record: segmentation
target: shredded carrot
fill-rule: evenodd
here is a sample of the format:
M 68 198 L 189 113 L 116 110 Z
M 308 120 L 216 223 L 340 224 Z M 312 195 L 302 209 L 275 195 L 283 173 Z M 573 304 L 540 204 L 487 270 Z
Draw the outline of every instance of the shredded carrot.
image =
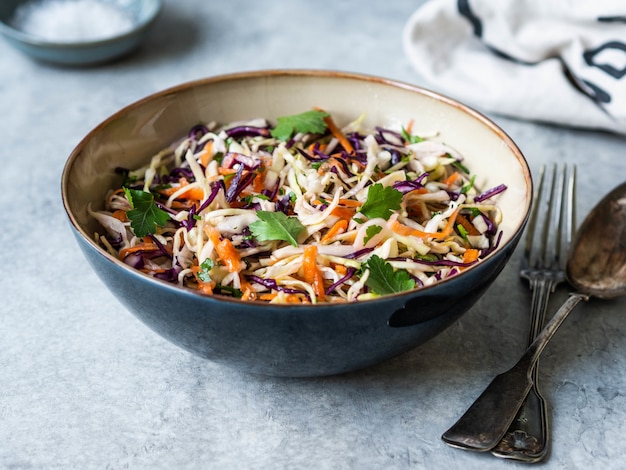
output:
M 297 294 L 283 294 L 282 300 L 286 303 L 305 303 L 305 299 Z M 272 301 L 279 295 L 276 291 L 271 293 L 266 293 L 259 295 L 258 299 L 265 301 Z
M 463 262 L 466 263 L 470 263 L 475 261 L 478 260 L 479 254 L 480 253 L 478 249 L 469 248 L 464 252 L 463 257 Z
M 333 225 L 326 233 L 321 239 L 321 243 L 327 243 L 331 240 L 337 235 L 344 232 L 347 228 L 349 222 L 345 219 L 341 219 Z
M 287 303 L 310 303 L 303 297 L 297 294 L 288 294 L 283 296 L 284 301 Z
M 355 210 L 345 207 L 338 206 L 331 211 L 331 215 L 338 217 L 342 219 L 346 219 L 348 220 L 352 218 L 355 214 Z
M 429 191 L 425 188 L 416 188 L 409 191 L 409 193 L 422 194 L 427 194 Z
M 307 149 L 310 152 L 314 152 L 315 148 L 316 142 L 314 142 L 308 145 Z M 322 152 L 324 152 L 327 146 L 326 144 L 321 144 L 318 146 L 318 150 Z
M 255 292 L 250 283 L 246 280 L 242 278 L 241 280 L 240 278 L 241 289 L 243 293 L 242 297 L 240 298 L 243 300 L 256 300 L 257 296 L 256 292 Z
M 347 138 L 343 133 L 337 126 L 330 116 L 323 117 L 328 129 L 331 133 L 341 144 L 348 154 L 354 154 L 355 152 L 353 147 Z M 323 111 L 322 109 L 318 108 L 313 108 L 319 111 Z
M 395 220 L 391 223 L 391 229 L 395 232 L 403 236 L 413 236 L 421 238 L 431 238 L 442 239 L 448 237 L 452 232 L 458 213 L 458 208 L 450 216 L 446 225 L 442 231 L 438 232 L 426 232 L 409 227 Z
M 140 251 L 155 251 L 159 249 L 155 243 L 151 242 L 143 242 L 132 247 L 121 249 L 119 255 L 119 259 L 123 260 L 127 255 Z
M 405 128 L 406 131 L 410 136 L 414 122 L 413 118 L 412 120 L 411 118 L 408 122 L 406 127 Z
M 457 208 L 451 215 L 449 218 L 447 223 L 442 232 L 443 236 L 441 237 L 444 238 L 450 235 L 453 231 L 454 224 L 458 215 L 459 215 L 459 209 Z
M 187 190 L 177 197 L 180 199 L 185 199 L 202 200 L 204 197 L 204 193 L 203 189 L 196 187 L 192 187 Z M 163 195 L 168 197 L 181 189 L 181 187 L 187 186 L 189 183 L 185 180 L 183 185 L 182 183 L 180 187 L 173 187 L 160 189 L 158 192 Z M 183 180 L 183 178 L 180 179 Z
M 198 290 L 202 293 L 206 295 L 213 295 L 213 290 L 215 286 L 215 282 L 199 282 L 198 285 Z
M 317 264 L 317 255 L 318 249 L 316 245 L 309 245 L 305 247 L 303 254 L 303 260 L 302 267 L 304 274 L 305 281 L 312 285 L 317 301 L 324 301 L 325 297 L 325 292 L 322 273 Z
M 237 170 L 231 168 L 227 168 L 219 167 L 218 169 L 218 173 L 222 175 L 224 175 L 235 174 Z
M 448 186 L 450 186 L 459 178 L 460 174 L 456 171 L 455 171 L 444 180 L 444 184 Z
M 196 187 L 194 187 L 186 191 L 180 196 L 181 198 L 190 199 L 201 201 L 204 197 L 204 190 L 200 188 Z
M 347 270 L 346 266 L 341 264 L 335 264 L 334 263 L 333 268 L 338 274 L 342 275 L 346 274 Z
M 253 185 L 255 193 L 261 193 L 261 192 L 264 188 L 265 172 L 261 172 L 256 175 Z
M 480 235 L 480 233 L 476 228 L 463 214 L 459 214 L 457 217 L 457 222 L 462 225 L 469 235 Z
M 259 300 L 268 301 L 270 301 L 277 297 L 278 294 L 275 292 L 271 292 L 273 293 L 268 293 L 260 294 L 258 297 Z
M 200 156 L 200 163 L 206 168 L 211 159 L 213 155 L 213 142 L 212 140 L 207 142 L 206 143 L 204 147 Z
M 241 259 L 239 253 L 228 238 L 220 239 L 220 235 L 218 230 L 208 225 L 204 228 L 206 234 L 214 245 L 216 251 L 218 256 L 226 267 L 229 272 L 238 272 L 241 268 Z
M 348 207 L 358 207 L 362 206 L 362 203 L 356 200 L 350 199 L 339 199 L 339 204 Z
M 172 209 L 187 210 L 191 208 L 193 204 L 188 200 L 180 201 L 176 200 L 172 202 L 171 207 Z
M 112 213 L 112 216 L 122 222 L 127 222 L 128 220 L 126 213 L 127 212 L 121 209 L 118 209 Z

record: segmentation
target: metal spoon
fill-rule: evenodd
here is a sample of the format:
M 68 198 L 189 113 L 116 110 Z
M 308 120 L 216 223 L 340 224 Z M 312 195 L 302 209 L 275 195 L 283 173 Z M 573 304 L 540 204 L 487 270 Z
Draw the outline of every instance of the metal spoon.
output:
M 574 238 L 568 257 L 566 272 L 567 279 L 577 291 L 570 296 L 526 351 L 517 364 L 507 371 L 497 376 L 465 413 L 441 438 L 448 444 L 455 447 L 482 452 L 491 450 L 502 438 L 515 416 L 532 384 L 530 372 L 543 350 L 567 316 L 581 300 L 587 300 L 591 296 L 602 298 L 612 298 L 626 294 L 626 181 L 606 195 L 587 216 Z

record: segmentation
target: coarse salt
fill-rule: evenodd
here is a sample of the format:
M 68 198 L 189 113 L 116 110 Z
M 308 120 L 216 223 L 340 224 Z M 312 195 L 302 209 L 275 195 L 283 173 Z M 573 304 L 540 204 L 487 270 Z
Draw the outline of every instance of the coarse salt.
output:
M 25 33 L 55 42 L 75 42 L 101 40 L 107 39 L 131 30 L 133 26 L 132 18 L 125 11 L 111 3 L 95 0 L 41 0 L 25 3 L 16 10 L 12 23 L 13 26 Z

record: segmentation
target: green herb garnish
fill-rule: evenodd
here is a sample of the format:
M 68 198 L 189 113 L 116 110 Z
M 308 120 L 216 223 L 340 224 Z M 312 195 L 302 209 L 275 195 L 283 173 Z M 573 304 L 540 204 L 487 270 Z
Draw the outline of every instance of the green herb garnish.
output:
M 428 253 L 424 255 L 416 255 L 415 258 L 422 260 L 431 262 L 440 260 L 438 259 L 440 258 L 436 255 L 432 253 Z
M 306 229 L 296 217 L 288 217 L 282 212 L 258 211 L 256 213 L 260 220 L 255 222 L 251 223 L 249 227 L 252 234 L 261 242 L 277 240 L 286 241 L 294 246 L 298 245 L 296 238 L 302 231 Z
M 276 127 L 271 130 L 271 135 L 275 138 L 286 142 L 293 134 L 298 132 L 305 133 L 321 134 L 326 130 L 327 125 L 323 118 L 330 116 L 325 112 L 317 110 L 311 110 L 302 113 L 278 118 Z
M 214 266 L 214 261 L 210 258 L 208 258 L 200 264 L 200 270 L 197 274 L 198 279 L 204 282 L 208 282 L 212 281 L 211 277 L 209 273 Z
M 216 152 L 214 156 L 213 155 L 213 160 L 216 161 L 221 165 L 224 155 L 224 153 L 222 152 Z
M 418 143 L 424 140 L 424 139 L 416 135 L 412 135 L 403 127 L 402 126 L 401 133 L 401 134 L 405 141 L 410 144 Z
M 156 232 L 156 228 L 164 226 L 170 217 L 168 213 L 157 206 L 154 202 L 154 196 L 149 192 L 131 189 L 124 187 L 123 189 L 132 209 L 126 212 L 127 216 L 130 221 L 131 227 L 137 237 L 142 237 Z
M 472 218 L 477 217 L 477 216 L 482 214 L 482 211 L 481 213 L 480 209 L 474 207 L 470 207 L 465 209 L 466 210 L 471 214 Z
M 415 281 L 410 277 L 408 272 L 402 269 L 394 270 L 391 264 L 374 254 L 363 264 L 363 268 L 371 271 L 365 284 L 377 294 L 382 295 L 391 294 L 413 289 L 415 288 Z
M 370 186 L 368 190 L 368 195 L 366 201 L 361 207 L 359 211 L 371 219 L 380 217 L 388 221 L 393 212 L 400 209 L 403 196 L 401 192 L 391 187 L 384 187 L 381 183 L 377 183 Z
M 457 224 L 456 228 L 461 237 L 466 241 L 468 241 L 468 232 L 464 227 L 463 225 L 459 224 Z
M 237 298 L 241 298 L 243 296 L 243 292 L 239 289 L 230 286 L 226 286 L 219 284 L 214 288 L 214 292 L 220 291 L 219 292 L 220 294 L 225 293 L 229 294 Z
M 474 185 L 475 180 L 476 176 L 472 176 L 469 182 L 461 188 L 461 192 L 462 194 L 466 194 Z
M 455 160 L 455 161 L 451 163 L 452 166 L 466 174 L 469 174 L 469 169 L 462 164 L 461 162 Z
M 370 239 L 382 231 L 382 227 L 378 225 L 372 225 L 367 227 L 366 232 L 366 236 L 364 239 L 363 244 L 367 244 Z
M 251 194 L 241 198 L 241 201 L 245 204 L 251 204 L 253 200 L 255 198 L 263 200 L 270 200 L 270 198 L 264 194 L 260 193 L 255 193 L 257 194 Z

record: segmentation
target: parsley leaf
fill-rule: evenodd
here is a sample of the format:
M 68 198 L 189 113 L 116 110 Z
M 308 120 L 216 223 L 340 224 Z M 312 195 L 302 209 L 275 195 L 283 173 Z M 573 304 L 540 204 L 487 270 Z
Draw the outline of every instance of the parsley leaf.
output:
M 412 135 L 403 127 L 402 126 L 401 133 L 401 134 L 405 141 L 410 144 L 418 143 L 425 140 L 417 135 Z
M 359 211 L 371 219 L 379 217 L 388 220 L 395 210 L 400 210 L 403 195 L 401 192 L 391 187 L 384 187 L 381 183 L 377 183 L 370 186 L 368 190 L 368 195 L 365 202 L 361 207 Z
M 200 264 L 200 270 L 197 274 L 198 279 L 204 282 L 211 282 L 212 279 L 209 273 L 214 266 L 214 261 L 210 258 L 208 258 Z
M 255 222 L 251 223 L 249 227 L 252 234 L 261 242 L 265 241 L 278 240 L 286 241 L 294 246 L 298 246 L 296 238 L 305 228 L 296 217 L 288 217 L 282 212 L 258 211 L 256 213 L 260 220 Z
M 319 134 L 325 132 L 327 125 L 324 118 L 330 115 L 325 112 L 317 110 L 311 110 L 302 113 L 278 118 L 276 127 L 270 131 L 273 137 L 286 142 L 293 134 L 298 132 Z
M 382 295 L 390 294 L 410 290 L 415 288 L 415 281 L 411 278 L 406 270 L 394 270 L 392 265 L 376 255 L 372 255 L 362 266 L 371 272 L 365 284 L 377 294 Z
M 154 202 L 154 196 L 149 192 L 131 189 L 125 187 L 123 188 L 127 198 L 133 208 L 126 213 L 131 225 L 137 237 L 143 237 L 149 234 L 155 233 L 157 226 L 163 227 L 170 217 L 168 213 L 157 206 Z
M 367 227 L 366 232 L 366 236 L 364 239 L 363 243 L 365 244 L 374 236 L 382 231 L 382 227 L 378 225 L 372 225 Z

